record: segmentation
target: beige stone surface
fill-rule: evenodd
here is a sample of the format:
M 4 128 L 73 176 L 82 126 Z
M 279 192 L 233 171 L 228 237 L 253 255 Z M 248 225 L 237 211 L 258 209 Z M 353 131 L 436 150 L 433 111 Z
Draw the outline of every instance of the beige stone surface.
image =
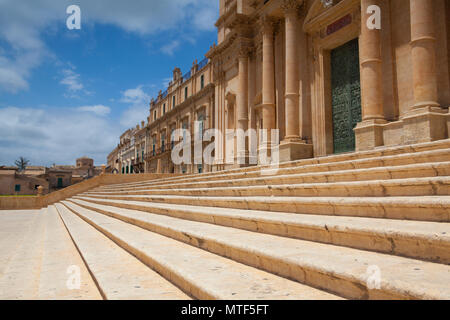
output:
M 121 196 L 107 196 L 89 197 L 77 196 L 73 198 L 98 200 L 107 199 L 142 201 L 188 205 L 212 206 L 241 209 L 298 213 L 303 214 L 313 214 L 369 217 L 427 221 L 446 222 L 450 221 L 450 196 L 402 197 L 287 197 L 214 197 L 154 195 L 123 195 Z
M 279 175 L 264 175 L 253 178 L 238 178 L 223 180 L 217 180 L 209 179 L 208 181 L 192 182 L 183 182 L 175 184 L 163 184 L 152 187 L 154 189 L 169 189 L 190 188 L 221 187 L 233 187 L 263 185 L 274 185 L 308 183 L 348 182 L 355 181 L 385 180 L 394 179 L 419 178 L 442 176 L 448 176 L 450 171 L 450 162 L 444 162 L 440 163 L 426 163 L 401 166 L 377 167 L 365 169 L 342 170 L 323 172 L 298 173 L 290 174 L 281 172 Z M 149 187 L 138 187 L 137 190 L 144 190 Z M 120 190 L 134 190 L 131 187 Z
M 118 300 L 122 299 L 133 300 L 169 300 L 190 299 L 182 291 L 150 269 L 137 259 L 119 247 L 113 242 L 93 227 L 71 212 L 64 206 L 60 204 L 55 204 L 59 212 L 77 247 L 99 286 L 104 297 L 109 300 Z
M 0 275 L 0 298 L 5 299 L 18 300 L 31 299 L 102 299 L 84 264 L 56 212 L 42 208 L 39 212 L 31 213 L 0 211 L 0 219 L 8 222 L 4 226 L 8 233 L 15 233 L 5 237 L 1 237 L 2 244 L 0 248 L 2 259 L 2 271 Z M 67 283 L 69 276 L 66 269 L 74 264 L 80 267 L 81 282 L 80 289 L 68 290 Z M 27 220 L 23 225 L 23 219 Z
M 381 180 L 346 182 L 312 183 L 280 185 L 269 185 L 229 187 L 190 188 L 162 189 L 124 190 L 112 191 L 94 191 L 83 193 L 83 195 L 90 196 L 113 195 L 171 195 L 194 196 L 337 196 L 341 197 L 346 196 L 374 197 L 389 196 L 414 196 L 437 195 L 450 195 L 450 177 L 427 177 L 420 178 Z
M 440 223 L 352 217 L 343 217 L 321 216 L 251 210 L 243 210 L 227 208 L 205 207 L 117 200 L 102 201 L 103 205 L 87 201 L 72 199 L 74 203 L 92 210 L 97 210 L 104 213 L 122 213 L 137 214 L 137 212 L 123 209 L 131 209 L 183 219 L 214 224 L 263 233 L 352 247 L 411 257 L 449 264 L 450 260 L 450 223 Z
M 243 263 L 296 280 L 300 282 L 334 292 L 347 298 L 359 299 L 368 298 L 389 298 L 450 299 L 450 290 L 447 285 L 450 280 L 450 266 L 426 262 L 376 253 L 300 240 L 284 238 L 214 225 L 178 219 L 170 217 L 120 209 L 120 214 L 110 214 L 146 229 L 230 258 Z M 381 271 L 381 288 L 373 291 L 367 287 L 365 274 L 369 265 L 376 265 Z M 66 205 L 84 216 L 99 222 L 103 220 L 102 228 L 110 229 L 112 224 L 111 218 L 105 218 L 94 212 L 66 202 Z
M 168 238 L 89 210 L 82 208 L 70 203 L 63 203 L 74 210 L 81 216 L 137 257 L 146 264 L 173 282 L 186 292 L 199 299 L 256 299 L 260 300 L 267 299 L 336 299 L 336 296 L 244 265 Z
M 450 161 L 450 149 L 446 148 L 447 144 L 440 143 L 443 148 L 435 150 L 429 150 L 414 152 L 416 150 L 410 148 L 403 150 L 399 148 L 395 151 L 392 149 L 383 149 L 379 151 L 365 152 L 361 152 L 358 158 L 355 154 L 326 157 L 320 159 L 296 161 L 281 163 L 279 167 L 273 174 L 278 175 L 297 173 L 326 172 L 339 170 L 360 169 L 388 166 L 399 166 L 430 162 L 441 162 Z M 94 191 L 121 190 L 137 190 L 159 185 L 167 185 L 174 181 L 178 183 L 208 181 L 212 179 L 217 180 L 258 177 L 260 176 L 262 167 L 255 168 L 246 168 L 206 174 L 163 179 L 152 181 L 148 181 L 133 183 L 128 183 L 100 187 L 92 189 Z M 425 144 L 431 147 L 434 144 Z

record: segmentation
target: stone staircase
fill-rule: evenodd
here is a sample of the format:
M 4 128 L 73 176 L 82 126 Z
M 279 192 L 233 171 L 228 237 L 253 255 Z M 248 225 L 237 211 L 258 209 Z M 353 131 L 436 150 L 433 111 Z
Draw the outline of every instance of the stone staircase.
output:
M 40 263 L 54 264 L 41 270 L 41 278 L 55 273 L 59 265 L 81 264 L 85 290 L 70 298 L 95 298 L 95 287 L 100 298 L 111 299 L 359 299 L 450 299 L 450 139 L 437 142 L 303 160 L 280 164 L 279 168 L 252 167 L 198 175 L 193 175 L 141 182 L 102 186 L 43 209 L 36 223 L 48 231 L 33 236 L 44 240 L 35 242 L 41 251 L 49 250 Z M 51 292 L 64 298 L 71 293 L 62 287 Z M 33 290 L 39 298 L 50 289 Z M 9 272 L 0 269 L 0 288 L 4 285 L 1 275 Z M 17 263 L 13 256 L 8 263 Z

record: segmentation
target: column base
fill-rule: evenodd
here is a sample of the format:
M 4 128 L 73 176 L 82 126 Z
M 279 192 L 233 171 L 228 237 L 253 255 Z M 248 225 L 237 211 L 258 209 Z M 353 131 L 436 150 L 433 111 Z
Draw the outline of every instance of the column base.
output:
M 363 121 L 357 124 L 356 128 L 354 129 L 356 142 L 356 151 L 360 151 L 371 150 L 377 147 L 384 145 L 383 134 L 383 125 L 387 123 L 387 121 L 382 119 L 375 119 L 373 120 L 369 120 Z
M 280 143 L 279 148 L 279 161 L 282 162 L 292 161 L 302 159 L 313 158 L 313 144 L 308 144 L 301 140 L 296 141 L 288 140 L 289 141 L 284 141 Z
M 405 144 L 412 144 L 426 142 L 430 142 L 448 138 L 448 111 L 438 107 L 426 107 L 419 109 L 415 109 L 406 114 L 402 117 L 404 141 Z

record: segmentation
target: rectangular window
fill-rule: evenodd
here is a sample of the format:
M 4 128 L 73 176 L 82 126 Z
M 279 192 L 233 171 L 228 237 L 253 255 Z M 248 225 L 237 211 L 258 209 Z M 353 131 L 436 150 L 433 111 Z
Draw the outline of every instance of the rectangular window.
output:
M 174 108 L 176 103 L 176 98 L 174 95 L 172 98 L 172 108 Z
M 188 97 L 188 87 L 185 87 L 185 101 Z
M 58 188 L 62 188 L 63 186 L 63 178 L 59 177 L 61 178 L 58 178 L 57 182 L 57 186 Z
M 202 75 L 201 78 L 201 89 L 205 88 L 204 87 L 204 75 Z
M 188 125 L 185 121 L 182 125 L 183 133 L 183 143 L 187 143 L 187 133 Z
M 155 109 L 154 114 L 154 120 L 156 121 L 157 116 L 156 111 Z
M 16 185 L 15 186 L 15 192 L 20 192 L 21 190 L 21 186 L 22 185 L 18 184 Z
M 165 114 L 166 110 L 166 104 L 163 104 L 163 116 Z

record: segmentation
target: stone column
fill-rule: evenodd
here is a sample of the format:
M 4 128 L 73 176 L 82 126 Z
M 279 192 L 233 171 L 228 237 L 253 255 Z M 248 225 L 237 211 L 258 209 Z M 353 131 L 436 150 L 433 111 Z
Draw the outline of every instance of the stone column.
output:
M 248 64 L 249 48 L 244 45 L 241 46 L 238 59 L 239 61 L 239 85 L 237 94 L 236 115 L 237 122 L 236 127 L 237 130 L 236 141 L 237 150 L 236 154 L 237 158 L 237 164 L 241 166 L 248 164 L 248 140 L 245 135 L 248 128 Z
M 312 145 L 307 145 L 300 137 L 299 110 L 300 106 L 299 101 L 299 52 L 298 48 L 299 44 L 299 33 L 301 29 L 298 18 L 299 8 L 298 2 L 293 0 L 284 0 L 282 4 L 282 8 L 284 12 L 285 22 L 285 73 L 286 77 L 285 90 L 285 106 L 286 128 L 286 135 L 280 146 L 280 161 L 290 161 L 298 159 L 312 157 Z
M 434 20 L 434 1 L 424 0 L 410 0 L 411 38 L 411 56 L 413 75 L 413 82 L 414 102 L 409 111 L 402 115 L 403 125 L 403 139 L 406 144 L 426 142 L 438 140 L 447 138 L 446 119 L 445 111 L 439 106 L 438 100 L 436 62 L 436 44 Z
M 262 127 L 267 132 L 266 139 L 260 141 L 260 149 L 266 149 L 268 153 L 270 153 L 271 145 L 271 130 L 276 128 L 275 99 L 275 82 L 274 67 L 275 69 L 274 60 L 274 44 L 273 21 L 268 17 L 263 17 L 261 21 L 262 25 L 263 40 L 262 77 L 262 116 L 263 120 Z
M 298 4 L 294 1 L 285 1 L 283 6 L 285 17 L 285 50 L 286 84 L 285 102 L 286 118 L 286 141 L 298 141 L 300 137 L 299 136 L 299 72 L 298 33 L 300 30 L 298 22 Z
M 435 54 L 436 56 L 435 43 L 436 41 L 434 27 L 433 1 L 425 0 L 410 0 L 411 28 L 411 45 L 412 59 L 413 79 L 414 101 L 413 109 L 425 107 L 438 107 L 436 67 Z
M 361 81 L 362 101 L 361 101 L 363 120 L 355 129 L 356 141 L 356 151 L 369 150 L 383 145 L 383 126 L 386 122 L 384 114 L 383 101 L 382 68 L 381 41 L 381 29 L 369 29 L 366 22 L 370 17 L 371 13 L 367 13 L 367 7 L 374 5 L 380 7 L 380 0 L 361 0 L 361 32 L 359 44 L 360 46 Z

